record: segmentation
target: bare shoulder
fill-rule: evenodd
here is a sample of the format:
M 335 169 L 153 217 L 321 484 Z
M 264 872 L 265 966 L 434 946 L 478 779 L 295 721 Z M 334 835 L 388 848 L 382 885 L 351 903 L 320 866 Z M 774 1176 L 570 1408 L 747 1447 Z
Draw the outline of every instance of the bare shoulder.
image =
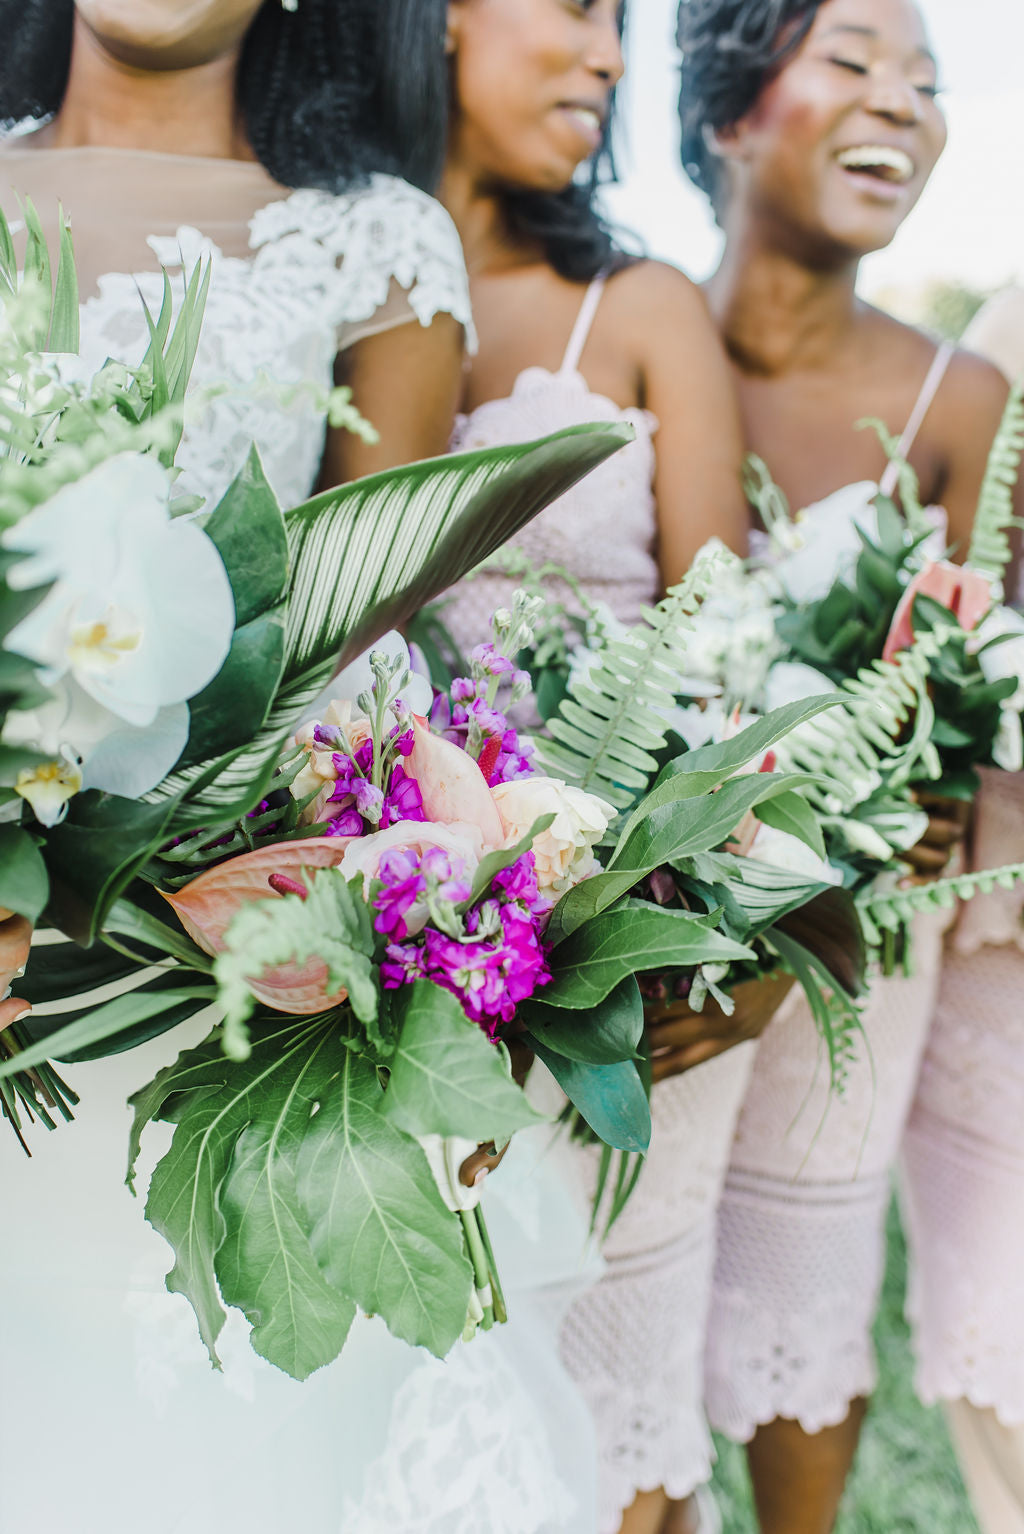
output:
M 664 262 L 646 259 L 631 264 L 610 278 L 606 292 L 609 307 L 615 306 L 618 318 L 629 326 L 645 351 L 670 344 L 678 349 L 681 335 L 688 344 L 701 343 L 721 347 L 704 295 L 700 288 L 678 268 Z
M 1009 385 L 1004 375 L 992 362 L 966 349 L 957 348 L 934 406 L 937 421 L 952 443 L 968 435 L 986 431 L 990 437 L 998 427 L 1007 403 Z

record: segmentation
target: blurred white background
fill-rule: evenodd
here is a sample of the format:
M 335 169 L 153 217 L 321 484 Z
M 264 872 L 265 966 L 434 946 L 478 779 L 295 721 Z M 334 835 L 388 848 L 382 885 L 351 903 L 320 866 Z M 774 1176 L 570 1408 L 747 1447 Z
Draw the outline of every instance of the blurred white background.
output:
M 922 200 L 892 247 L 864 263 L 862 288 L 913 320 L 934 283 L 952 282 L 987 291 L 1024 278 L 1024 0 L 922 0 L 946 89 L 942 101 L 950 126 L 949 148 Z M 698 281 L 708 275 L 717 261 L 720 240 L 703 198 L 691 188 L 678 167 L 677 58 L 674 40 L 675 0 L 630 0 L 627 80 L 623 88 L 621 141 L 618 152 L 622 183 L 607 194 L 611 215 L 641 236 L 650 252 L 678 264 Z

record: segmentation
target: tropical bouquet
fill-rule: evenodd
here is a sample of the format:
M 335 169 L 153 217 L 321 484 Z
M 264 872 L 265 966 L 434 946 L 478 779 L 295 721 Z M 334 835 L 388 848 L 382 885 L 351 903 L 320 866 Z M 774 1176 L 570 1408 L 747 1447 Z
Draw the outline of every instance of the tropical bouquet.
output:
M 1024 617 L 1002 601 L 1009 564 L 1014 490 L 1024 445 L 1024 389 L 1014 388 L 992 449 L 964 566 L 947 561 L 945 514 L 922 506 L 916 476 L 880 423 L 870 422 L 897 465 L 900 505 L 872 484 L 855 485 L 794 517 L 762 462 L 750 461 L 747 487 L 768 531 L 748 562 L 724 554 L 723 580 L 698 617 L 699 644 L 690 652 L 690 667 L 717 699 L 711 716 L 736 708 L 757 710 L 832 688 L 839 706 L 797 730 L 779 748 L 781 764 L 830 776 L 833 787 L 808 791 L 819 816 L 830 863 L 856 897 L 865 935 L 891 969 L 913 913 L 964 898 L 997 880 L 1012 884 L 1022 873 L 1015 867 L 907 888 L 905 856 L 927 830 L 929 797 L 970 801 L 977 791 L 981 765 L 1020 771 L 1024 685 Z M 706 728 L 707 707 L 690 715 Z
M 79 997 L 135 971 L 135 955 L 117 951 L 141 937 L 119 898 L 168 845 L 196 835 L 245 841 L 277 774 L 281 744 L 338 667 L 490 551 L 550 501 L 629 439 L 629 428 L 583 428 L 546 441 L 418 464 L 332 490 L 286 512 L 278 504 L 254 451 L 218 505 L 206 508 L 181 494 L 174 460 L 182 435 L 190 370 L 199 342 L 210 268 L 196 267 L 175 295 L 168 277 L 160 314 L 148 316 L 151 346 L 137 364 L 109 361 L 96 375 L 85 374 L 78 357 L 78 296 L 70 234 L 65 226 L 54 263 L 29 205 L 20 271 L 10 228 L 0 228 L 0 909 L 48 922 L 76 942 L 36 949 L 20 993 L 35 1005 Z M 65 1016 L 31 1015 L 3 1033 L 0 1108 L 18 1133 L 23 1115 L 68 1118 L 75 1101 L 46 1060 L 119 1051 L 176 1025 L 203 999 L 164 973 L 103 1009 L 82 1002 L 91 1026 L 69 1036 Z M 322 403 L 335 423 L 366 429 L 343 391 Z

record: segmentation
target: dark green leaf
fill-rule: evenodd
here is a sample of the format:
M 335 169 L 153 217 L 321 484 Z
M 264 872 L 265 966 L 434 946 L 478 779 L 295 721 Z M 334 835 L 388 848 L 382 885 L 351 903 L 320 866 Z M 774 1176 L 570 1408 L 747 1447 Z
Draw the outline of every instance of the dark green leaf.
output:
M 49 896 L 49 882 L 45 863 L 35 840 L 26 830 L 14 825 L 1 825 L 0 830 L 0 907 L 5 907 L 35 923 L 45 909 Z
M 204 690 L 189 702 L 190 726 L 188 743 L 179 765 L 184 766 L 248 744 L 262 727 L 280 681 L 284 664 L 285 610 L 283 606 L 258 616 L 235 630 L 228 656 L 220 672 Z
M 205 530 L 219 550 L 230 579 L 236 607 L 236 625 L 240 628 L 279 605 L 286 589 L 289 569 L 288 547 L 283 514 L 266 477 L 258 452 L 254 446 L 246 463 L 206 522 Z
M 631 974 L 591 1011 L 583 1015 L 570 1010 L 544 1005 L 543 995 L 522 1005 L 518 1016 L 533 1036 L 550 1051 L 581 1063 L 594 1064 L 612 1064 L 634 1059 L 643 1036 L 644 1026 L 643 1001 L 635 978 Z
M 636 1066 L 631 1062 L 600 1066 L 581 1064 L 548 1050 L 542 1043 L 531 1036 L 530 1043 L 570 1100 L 596 1135 L 615 1149 L 645 1154 L 649 1147 L 652 1130 L 649 1102 Z
M 827 856 L 821 824 L 813 809 L 804 798 L 795 792 L 781 794 L 758 805 L 754 811 L 757 818 L 770 827 L 795 837 L 823 859 Z

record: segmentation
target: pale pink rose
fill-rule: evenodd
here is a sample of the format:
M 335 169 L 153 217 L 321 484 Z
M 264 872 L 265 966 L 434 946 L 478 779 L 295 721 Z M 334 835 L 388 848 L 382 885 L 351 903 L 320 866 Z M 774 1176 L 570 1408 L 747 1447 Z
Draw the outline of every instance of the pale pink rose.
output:
M 594 851 L 616 813 L 611 804 L 555 778 L 532 777 L 497 785 L 491 791 L 505 830 L 503 847 L 511 848 L 526 836 L 537 819 L 549 814 L 556 816 L 552 825 L 534 838 L 533 846 L 539 890 L 543 894 L 557 897 L 600 869 Z
M 909 648 L 913 642 L 913 605 L 917 595 L 924 595 L 945 606 L 967 632 L 972 632 L 993 605 L 993 590 L 988 578 L 977 572 L 943 560 L 926 566 L 911 582 L 897 607 L 883 653 L 884 661 L 892 661 L 898 653 Z
M 424 719 L 414 715 L 414 749 L 404 764 L 406 770 L 418 783 L 427 820 L 435 824 L 448 825 L 467 823 L 478 827 L 485 848 L 496 849 L 503 841 L 503 827 L 488 785 L 476 761 L 458 746 L 433 733 Z
M 303 872 L 341 866 L 351 838 L 324 838 L 275 844 L 232 859 L 197 877 L 176 894 L 163 894 L 191 938 L 208 954 L 215 955 L 224 949 L 227 927 L 245 902 L 280 898 L 269 882 L 273 874 L 301 883 Z M 291 1014 L 310 1015 L 342 1002 L 347 993 L 327 994 L 327 965 L 315 958 L 302 965 L 291 964 L 267 971 L 249 981 L 254 996 L 275 1010 Z

